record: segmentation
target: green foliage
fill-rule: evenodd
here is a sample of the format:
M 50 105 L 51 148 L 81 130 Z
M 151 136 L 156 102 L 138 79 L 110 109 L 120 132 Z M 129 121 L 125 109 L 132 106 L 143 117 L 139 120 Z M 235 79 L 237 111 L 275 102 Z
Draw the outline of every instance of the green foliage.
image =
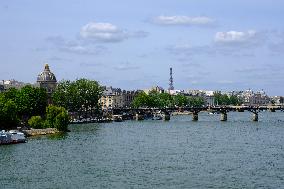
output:
M 150 99 L 148 95 L 144 92 L 140 92 L 140 94 L 139 92 L 133 100 L 132 105 L 135 108 L 143 107 L 147 107 L 150 103 L 149 104 L 150 100 Z
M 158 102 L 156 107 L 163 108 L 165 108 L 172 107 L 173 103 L 173 98 L 170 94 L 166 93 L 161 93 L 157 95 L 156 98 L 157 100 L 156 101 Z
M 62 112 L 67 111 L 62 107 L 58 107 L 53 105 L 49 105 L 46 109 L 46 123 L 47 127 L 54 128 L 55 126 L 55 120 L 57 115 L 58 115 Z
M 16 127 L 19 123 L 19 117 L 23 123 L 27 121 L 32 128 L 39 129 L 48 127 L 52 128 L 56 128 L 61 131 L 66 131 L 69 123 L 69 119 L 68 112 L 63 107 L 51 106 L 47 106 L 47 94 L 45 89 L 32 87 L 33 86 L 26 86 L 19 90 L 12 88 L 5 92 L 0 94 L 0 129 L 11 129 Z M 46 115 L 46 119 L 44 121 L 40 115 Z M 95 93 L 91 93 L 92 95 Z
M 17 114 L 17 108 L 16 104 L 12 100 L 5 98 L 5 96 L 4 94 L 0 94 L 0 128 L 3 129 L 10 129 L 16 127 L 19 122 L 19 120 Z
M 56 128 L 61 131 L 66 131 L 69 123 L 69 117 L 67 112 L 65 108 L 61 107 L 58 107 L 56 106 L 51 105 L 47 107 L 46 112 L 46 119 L 45 121 L 46 127 L 52 128 Z
M 10 99 L 14 101 L 15 101 L 17 93 L 18 93 L 18 90 L 15 88 L 10 88 L 6 91 L 4 92 L 6 93 L 3 93 L 6 99 Z
M 179 107 L 191 106 L 192 107 L 201 107 L 204 103 L 204 99 L 200 97 L 189 97 L 179 94 L 175 96 L 171 96 L 170 94 L 166 93 L 158 93 L 155 91 L 151 91 L 148 96 L 145 92 L 143 92 L 139 93 L 134 99 L 132 105 L 133 107 L 137 108 L 141 107 L 160 108 Z
M 201 97 L 189 97 L 189 101 L 188 105 L 191 107 L 201 107 L 205 103 L 203 98 Z
M 55 117 L 55 121 L 54 124 L 55 128 L 56 128 L 60 131 L 67 131 L 69 122 L 69 116 L 67 112 L 65 111 L 62 112 Z
M 45 123 L 41 116 L 32 116 L 28 121 L 29 126 L 35 129 L 41 129 L 45 128 Z
M 215 94 L 214 92 L 215 103 L 218 105 L 237 105 L 241 104 L 241 102 L 239 98 L 237 96 L 233 95 L 229 97 L 229 96 L 225 94 L 221 94 L 220 92 L 216 92 Z
M 180 107 L 184 107 L 188 105 L 189 103 L 189 98 L 183 95 L 179 94 L 173 97 L 173 102 L 175 106 Z
M 56 128 L 60 131 L 66 131 L 69 123 L 69 116 L 67 112 L 63 107 L 59 107 L 51 105 L 46 108 L 46 119 L 44 120 L 40 117 L 42 116 L 33 116 L 29 119 L 28 123 L 31 127 L 35 129 L 50 128 Z
M 40 88 L 36 88 L 28 85 L 17 91 L 15 95 L 15 99 L 14 100 L 17 106 L 18 113 L 21 117 L 25 117 L 29 118 L 34 115 L 44 115 L 47 104 L 47 94 L 45 89 Z
M 102 89 L 98 83 L 97 81 L 90 80 L 84 79 L 80 79 L 73 82 L 69 81 L 70 80 L 60 82 L 52 96 L 53 101 L 55 105 L 64 107 L 66 109 L 70 112 L 79 112 L 91 110 L 95 110 L 99 107 L 98 105 L 98 101 L 101 97 L 102 93 Z
M 1 94 L 0 105 L 0 123 L 1 127 L 6 128 L 12 128 L 16 127 L 19 123 L 19 118 L 21 118 L 23 122 L 27 121 L 31 116 L 36 115 L 43 115 L 45 111 L 47 104 L 47 94 L 45 90 L 40 88 L 36 88 L 31 86 L 26 86 L 20 89 L 11 88 Z

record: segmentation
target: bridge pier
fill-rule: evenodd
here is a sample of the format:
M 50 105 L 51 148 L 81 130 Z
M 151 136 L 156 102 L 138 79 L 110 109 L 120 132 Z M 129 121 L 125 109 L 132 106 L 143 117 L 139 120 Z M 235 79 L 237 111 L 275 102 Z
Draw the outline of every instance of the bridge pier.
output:
M 165 121 L 169 121 L 170 119 L 170 114 L 168 113 L 164 113 L 163 116 L 163 120 Z
M 253 112 L 252 121 L 256 121 L 257 123 L 258 119 L 258 112 Z
M 269 111 L 271 112 L 275 112 L 275 109 L 274 108 L 270 108 Z
M 221 112 L 221 116 L 220 120 L 223 121 L 227 121 L 227 112 Z
M 198 121 L 198 112 L 193 112 L 192 115 L 192 121 Z

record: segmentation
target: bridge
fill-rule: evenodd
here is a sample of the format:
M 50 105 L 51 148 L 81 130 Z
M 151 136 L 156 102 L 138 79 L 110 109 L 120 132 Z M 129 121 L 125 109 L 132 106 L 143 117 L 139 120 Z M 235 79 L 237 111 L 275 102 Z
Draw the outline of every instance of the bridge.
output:
M 252 113 L 252 120 L 254 121 L 258 121 L 258 116 L 259 112 L 264 111 L 268 111 L 272 112 L 279 111 L 284 111 L 284 106 L 276 106 L 272 105 L 270 106 L 215 106 L 193 107 L 177 107 L 155 108 L 116 108 L 112 109 L 112 114 L 115 115 L 122 115 L 124 114 L 135 117 L 136 120 L 143 120 L 145 116 L 149 116 L 150 117 L 154 115 L 158 112 L 160 112 L 161 113 L 164 120 L 170 120 L 170 117 L 173 112 L 189 112 L 192 116 L 192 120 L 194 121 L 198 121 L 198 116 L 199 112 L 208 112 L 217 113 L 221 115 L 220 118 L 221 121 L 227 121 L 228 118 L 227 113 L 232 111 L 237 112 L 242 112 L 247 111 Z

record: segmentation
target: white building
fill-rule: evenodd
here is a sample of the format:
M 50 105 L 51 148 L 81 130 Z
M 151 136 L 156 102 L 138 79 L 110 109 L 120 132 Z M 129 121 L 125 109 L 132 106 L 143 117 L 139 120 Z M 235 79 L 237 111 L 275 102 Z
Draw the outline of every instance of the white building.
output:
M 270 103 L 270 99 L 268 95 L 262 90 L 257 92 L 255 92 L 250 89 L 245 91 L 240 95 L 240 97 L 242 100 L 244 105 L 256 106 L 261 105 L 266 105 Z

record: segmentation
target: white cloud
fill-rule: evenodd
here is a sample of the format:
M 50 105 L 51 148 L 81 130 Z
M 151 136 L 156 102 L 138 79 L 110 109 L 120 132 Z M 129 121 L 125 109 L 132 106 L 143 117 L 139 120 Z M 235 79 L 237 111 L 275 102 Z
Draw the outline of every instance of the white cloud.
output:
M 218 31 L 215 35 L 215 42 L 220 43 L 226 43 L 230 44 L 235 43 L 245 43 L 253 41 L 258 37 L 257 32 L 253 30 L 250 30 L 246 32 L 237 31 L 219 32 Z
M 132 32 L 132 33 L 121 29 L 114 25 L 110 23 L 109 23 L 90 22 L 81 28 L 80 34 L 83 39 L 89 39 L 98 41 L 103 42 L 118 42 L 122 41 L 131 37 L 146 37 L 147 33 L 142 31 Z
M 215 20 L 211 18 L 203 16 L 196 17 L 180 16 L 158 16 L 153 19 L 153 22 L 158 24 L 165 25 L 193 25 L 197 26 L 208 25 L 213 24 Z
M 187 44 L 171 46 L 167 49 L 172 53 L 178 55 L 182 55 L 188 57 L 203 55 L 209 55 L 216 56 L 220 55 L 224 56 L 241 57 L 250 57 L 254 56 L 254 54 L 258 52 L 258 50 L 266 46 L 268 41 L 268 33 L 264 31 L 260 32 L 253 30 L 246 31 L 237 31 L 217 32 L 214 37 L 213 43 L 207 45 L 199 46 L 192 46 Z
M 126 62 L 124 62 L 119 65 L 115 67 L 115 69 L 120 71 L 133 70 L 139 69 L 139 66 L 131 64 L 132 63 Z
M 52 36 L 45 39 L 49 42 L 55 47 L 59 50 L 63 52 L 78 54 L 99 54 L 104 52 L 105 50 L 106 52 L 106 48 L 102 46 L 95 46 L 89 47 L 91 46 L 86 46 L 86 44 L 82 43 L 79 41 L 68 41 L 62 37 L 60 36 Z

